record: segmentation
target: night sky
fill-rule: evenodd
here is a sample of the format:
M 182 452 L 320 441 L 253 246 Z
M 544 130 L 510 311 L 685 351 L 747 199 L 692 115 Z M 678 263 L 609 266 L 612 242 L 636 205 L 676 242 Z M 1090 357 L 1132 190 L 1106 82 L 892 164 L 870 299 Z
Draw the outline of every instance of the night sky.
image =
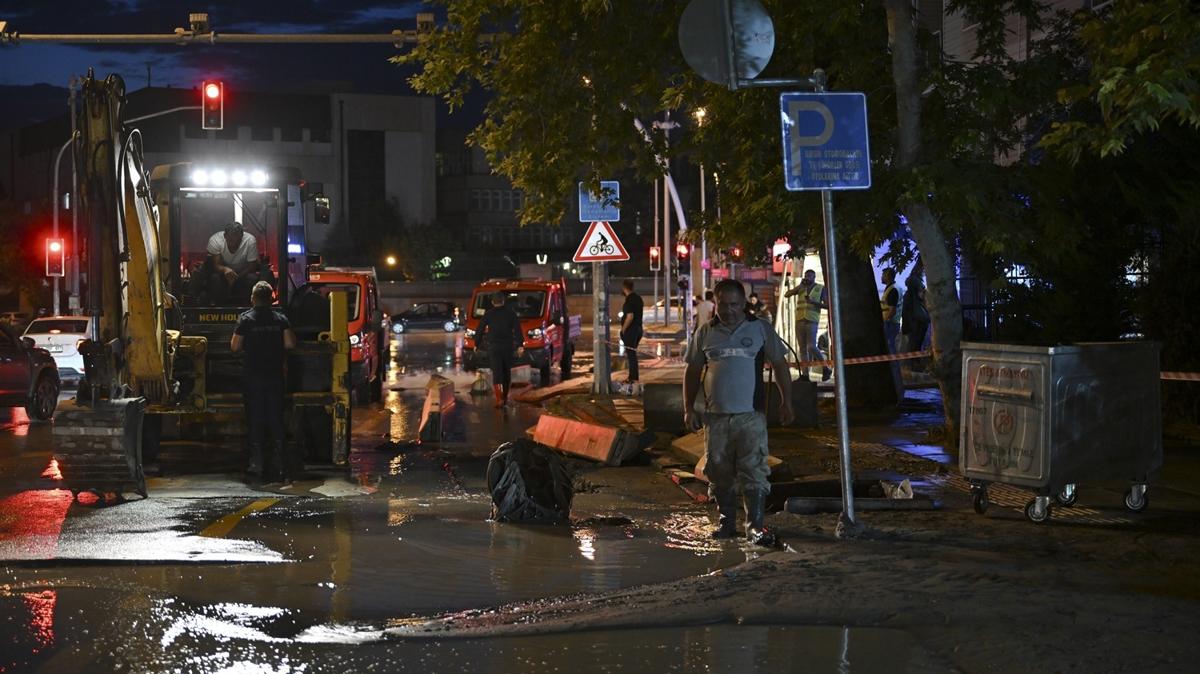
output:
M 192 88 L 209 76 L 224 79 L 229 90 L 325 93 L 336 91 L 396 94 L 412 93 L 405 80 L 409 73 L 387 62 L 387 58 L 399 52 L 391 45 L 279 45 L 104 46 L 27 44 L 0 47 L 0 85 L 9 102 L 16 86 L 43 84 L 65 88 L 71 76 L 93 67 L 100 78 L 114 72 L 123 76 L 130 91 L 147 86 L 147 77 L 153 86 Z M 415 29 L 415 15 L 425 7 L 419 0 L 384 2 L 376 0 L 260 0 L 184 2 L 169 0 L 0 0 L 0 20 L 8 20 L 8 30 L 31 34 L 60 33 L 144 33 L 167 34 L 187 24 L 188 11 L 207 11 L 213 31 L 222 32 L 259 32 L 388 33 L 395 29 Z

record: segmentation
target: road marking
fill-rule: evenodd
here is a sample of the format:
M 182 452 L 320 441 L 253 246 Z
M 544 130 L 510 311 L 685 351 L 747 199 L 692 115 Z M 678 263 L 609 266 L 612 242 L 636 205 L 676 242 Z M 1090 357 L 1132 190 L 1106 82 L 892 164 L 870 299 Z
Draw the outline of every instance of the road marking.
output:
M 199 536 L 210 537 L 223 537 L 227 535 L 248 515 L 268 508 L 281 500 L 280 498 L 265 498 L 254 501 L 240 510 L 222 517 L 201 531 Z

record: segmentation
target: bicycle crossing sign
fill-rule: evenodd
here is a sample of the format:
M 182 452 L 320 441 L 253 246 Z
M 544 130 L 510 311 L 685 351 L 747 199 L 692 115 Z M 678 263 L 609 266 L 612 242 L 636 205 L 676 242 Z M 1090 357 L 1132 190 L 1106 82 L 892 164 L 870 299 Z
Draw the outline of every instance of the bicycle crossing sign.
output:
M 589 262 L 625 261 L 631 258 L 617 236 L 610 223 L 602 221 L 593 221 L 573 257 L 573 261 L 578 263 Z

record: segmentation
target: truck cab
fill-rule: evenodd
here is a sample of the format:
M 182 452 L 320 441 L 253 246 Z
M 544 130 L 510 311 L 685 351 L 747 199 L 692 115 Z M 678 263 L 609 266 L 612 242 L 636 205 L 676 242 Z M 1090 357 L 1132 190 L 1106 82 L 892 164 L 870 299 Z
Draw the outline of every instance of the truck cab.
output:
M 389 333 L 380 307 L 377 275 L 374 267 L 334 267 L 317 266 L 309 268 L 309 283 L 297 292 L 297 302 L 293 304 L 292 315 L 297 315 L 296 305 L 305 301 L 302 297 L 307 292 L 323 299 L 333 290 L 344 290 L 347 294 L 349 324 L 351 389 L 357 402 L 380 401 L 389 355 Z M 328 310 L 319 305 L 315 315 L 328 317 Z
M 477 331 L 481 319 L 492 305 L 491 298 L 497 292 L 504 293 L 510 306 L 515 310 L 521 321 L 525 352 L 516 364 L 529 364 L 538 369 L 542 385 L 548 384 L 552 365 L 557 362 L 561 368 L 563 379 L 570 377 L 571 361 L 574 351 L 574 342 L 582 333 L 582 317 L 568 313 L 566 284 L 562 279 L 549 281 L 538 278 L 522 279 L 492 279 L 479 284 L 473 291 L 466 313 L 466 329 L 464 341 L 464 358 L 468 368 L 487 366 L 486 345 L 480 345 Z

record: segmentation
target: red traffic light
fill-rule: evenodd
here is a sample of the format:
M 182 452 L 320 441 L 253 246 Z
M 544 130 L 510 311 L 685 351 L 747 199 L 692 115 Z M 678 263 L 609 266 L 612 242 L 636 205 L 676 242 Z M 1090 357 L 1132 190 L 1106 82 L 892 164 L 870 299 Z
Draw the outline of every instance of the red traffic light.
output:
M 658 246 L 650 246 L 649 253 L 650 271 L 657 271 L 661 270 L 661 248 Z
M 46 276 L 51 277 L 61 277 L 65 276 L 65 241 L 61 238 L 46 238 L 46 256 L 45 260 L 46 268 Z
M 740 259 L 742 257 L 743 251 L 741 247 L 735 245 L 730 252 L 732 256 L 736 259 Z
M 679 259 L 687 259 L 689 252 L 689 246 L 684 243 L 678 243 L 676 249 L 677 255 Z
M 202 129 L 209 130 L 223 130 L 223 83 L 219 81 L 206 81 L 201 84 L 202 98 Z

